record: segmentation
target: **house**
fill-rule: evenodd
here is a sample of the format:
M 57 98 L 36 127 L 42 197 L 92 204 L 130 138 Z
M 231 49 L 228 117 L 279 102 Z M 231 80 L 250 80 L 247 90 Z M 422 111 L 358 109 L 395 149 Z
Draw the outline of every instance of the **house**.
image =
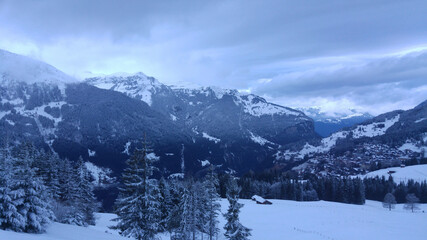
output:
M 273 203 L 257 195 L 253 195 L 251 199 L 257 203 L 257 204 L 270 205 Z

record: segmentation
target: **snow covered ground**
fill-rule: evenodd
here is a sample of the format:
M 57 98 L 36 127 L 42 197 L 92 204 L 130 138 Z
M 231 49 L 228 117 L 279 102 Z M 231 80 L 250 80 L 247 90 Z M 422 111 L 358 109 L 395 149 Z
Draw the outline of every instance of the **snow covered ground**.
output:
M 364 239 L 385 239 L 389 240 L 394 239 L 424 239 L 427 234 L 427 228 L 424 227 L 427 220 L 427 213 L 418 212 L 413 214 L 404 210 L 402 205 L 396 206 L 396 209 L 390 212 L 383 208 L 380 202 L 369 201 L 363 206 L 335 203 L 322 201 L 316 202 L 299 202 L 280 200 L 271 200 L 274 205 L 258 205 L 253 202 L 246 200 L 241 200 L 245 204 L 241 216 L 241 222 L 248 227 L 253 229 L 251 239 L 258 240 L 268 239 L 273 240 L 291 239 L 294 240 L 327 239 L 357 240 Z M 427 210 L 427 205 L 423 205 L 422 209 Z
M 116 215 L 112 214 L 97 214 L 98 218 L 97 222 L 97 226 L 85 227 L 81 227 L 64 224 L 56 223 L 51 224 L 48 228 L 46 233 L 42 234 L 36 234 L 18 233 L 7 231 L 0 230 L 0 239 L 3 240 L 90 240 L 122 240 L 129 239 L 119 236 L 117 232 L 112 231 L 106 227 L 113 224 L 110 220 Z
M 427 181 L 427 164 L 423 164 L 425 165 L 421 165 L 407 166 L 403 168 L 399 167 L 394 167 L 385 169 L 381 169 L 376 171 L 370 172 L 365 175 L 361 176 L 362 178 L 366 176 L 366 177 L 385 176 L 387 179 L 389 176 L 388 171 L 394 171 L 396 172 L 392 174 L 394 182 L 398 183 L 402 181 L 406 182 L 407 180 L 412 179 L 418 182 L 425 181 Z
M 391 212 L 383 208 L 381 202 L 368 201 L 362 206 L 321 201 L 315 202 L 300 202 L 281 200 L 270 200 L 274 205 L 259 205 L 250 200 L 239 200 L 246 205 L 242 208 L 241 219 L 242 224 L 252 229 L 252 240 L 281 240 L 285 239 L 300 240 L 324 239 L 331 240 L 358 240 L 362 239 L 391 240 L 409 239 L 414 240 L 424 240 L 427 235 L 427 204 L 421 204 L 421 210 L 414 213 L 402 209 L 403 205 L 399 204 Z M 0 231 L 0 239 L 15 240 L 80 240 L 89 239 L 93 240 L 128 239 L 120 236 L 114 231 L 107 228 L 113 224 L 110 220 L 115 216 L 112 214 L 98 214 L 97 225 L 86 228 L 55 223 L 50 226 L 45 234 L 29 234 Z M 222 227 L 226 221 L 221 217 L 220 221 L 221 229 L 221 234 L 218 239 L 224 240 Z M 228 204 L 226 200 L 221 200 L 222 211 L 225 212 Z M 162 240 L 170 239 L 168 235 L 162 235 Z

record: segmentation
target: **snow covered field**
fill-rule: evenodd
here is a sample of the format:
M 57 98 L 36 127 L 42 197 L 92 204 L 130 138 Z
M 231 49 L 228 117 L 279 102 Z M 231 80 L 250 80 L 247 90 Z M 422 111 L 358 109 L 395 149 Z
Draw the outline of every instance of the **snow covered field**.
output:
M 258 240 L 268 239 L 269 240 L 281 240 L 286 239 L 299 240 L 322 239 L 336 240 L 385 239 L 389 240 L 396 239 L 409 239 L 413 240 L 420 239 L 424 239 L 427 235 L 427 213 L 418 212 L 413 214 L 404 210 L 402 205 L 398 205 L 394 210 L 390 212 L 383 208 L 381 202 L 369 201 L 363 206 L 345 204 L 321 201 L 315 202 L 299 202 L 280 200 L 271 200 L 274 205 L 258 205 L 248 200 L 241 200 L 245 204 L 241 216 L 242 223 L 253 229 L 251 239 Z M 420 207 L 425 211 L 427 210 L 427 204 Z
M 362 239 L 391 240 L 409 239 L 414 240 L 425 240 L 427 235 L 427 204 L 420 205 L 421 210 L 415 213 L 403 209 L 403 205 L 399 204 L 392 212 L 383 208 L 381 202 L 369 201 L 362 206 L 321 201 L 315 202 L 298 202 L 282 200 L 271 200 L 274 205 L 258 205 L 250 200 L 239 200 L 246 205 L 242 209 L 241 222 L 248 227 L 253 229 L 251 240 L 281 240 L 285 239 L 300 240 L 326 239 L 331 240 L 358 240 Z M 113 224 L 110 220 L 115 216 L 111 214 L 98 214 L 97 225 L 86 228 L 55 223 L 50 226 L 45 234 L 30 234 L 9 232 L 0 230 L 0 239 L 9 240 L 106 240 L 115 239 L 119 240 L 129 239 L 120 236 L 114 231 L 106 227 Z M 222 228 L 225 222 L 222 216 L 220 220 L 221 230 L 220 240 L 224 240 Z M 225 212 L 228 204 L 226 200 L 221 200 L 222 211 Z M 168 235 L 163 235 L 162 240 L 170 239 Z
M 412 179 L 418 182 L 425 181 L 427 181 L 427 164 L 423 164 L 425 165 L 418 165 L 403 167 L 405 168 L 397 167 L 389 168 L 385 169 L 381 169 L 376 171 L 370 172 L 365 175 L 361 176 L 364 177 L 371 177 L 380 176 L 378 177 L 385 176 L 387 179 L 389 176 L 388 171 L 396 171 L 392 175 L 395 182 L 398 183 L 402 181 L 407 181 L 408 179 Z
M 107 226 L 114 224 L 110 220 L 116 215 L 112 214 L 96 214 L 99 218 L 97 221 L 97 226 L 83 227 L 74 226 L 65 224 L 56 223 L 52 223 L 48 228 L 46 233 L 42 234 L 36 234 L 18 233 L 7 231 L 0 230 L 0 239 L 3 240 L 122 240 L 129 239 L 120 236 L 115 232 L 111 231 Z

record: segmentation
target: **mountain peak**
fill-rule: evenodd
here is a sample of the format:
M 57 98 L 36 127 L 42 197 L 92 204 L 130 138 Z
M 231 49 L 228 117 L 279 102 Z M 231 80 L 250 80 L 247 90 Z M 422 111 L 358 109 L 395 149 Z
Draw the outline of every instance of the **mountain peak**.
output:
M 103 75 L 96 77 L 87 78 L 86 81 L 88 84 L 93 85 L 99 88 L 103 89 L 112 90 L 124 93 L 129 96 L 135 98 L 139 99 L 151 106 L 152 102 L 152 94 L 156 93 L 158 89 L 164 86 L 158 80 L 153 77 L 146 76 L 143 72 L 138 72 L 136 73 L 116 73 L 108 75 Z
M 76 82 L 76 79 L 71 77 L 52 66 L 43 62 L 27 57 L 6 51 L 0 49 L 0 85 L 8 85 L 15 84 L 21 82 L 28 84 L 40 83 L 58 85 L 63 85 Z
M 90 78 L 98 77 L 115 78 L 124 78 L 135 77 L 145 78 L 149 77 L 142 72 L 129 73 L 125 72 L 115 72 L 117 73 L 107 74 L 101 74 L 93 76 Z
M 373 116 L 366 112 L 361 112 L 354 109 L 348 109 L 344 111 L 338 112 L 330 112 L 324 111 L 321 107 L 315 106 L 312 107 L 298 108 L 297 109 L 303 112 L 308 116 L 312 118 L 316 121 L 325 122 L 340 122 L 343 120 L 349 119 L 353 118 L 368 119 L 372 118 Z

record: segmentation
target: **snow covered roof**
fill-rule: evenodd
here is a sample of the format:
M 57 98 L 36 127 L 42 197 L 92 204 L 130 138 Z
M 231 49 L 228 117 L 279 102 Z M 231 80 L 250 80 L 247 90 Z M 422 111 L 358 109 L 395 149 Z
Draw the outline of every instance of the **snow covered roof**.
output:
M 256 195 L 253 195 L 251 199 L 258 202 L 262 202 L 260 203 L 267 201 L 265 199 L 260 196 Z

